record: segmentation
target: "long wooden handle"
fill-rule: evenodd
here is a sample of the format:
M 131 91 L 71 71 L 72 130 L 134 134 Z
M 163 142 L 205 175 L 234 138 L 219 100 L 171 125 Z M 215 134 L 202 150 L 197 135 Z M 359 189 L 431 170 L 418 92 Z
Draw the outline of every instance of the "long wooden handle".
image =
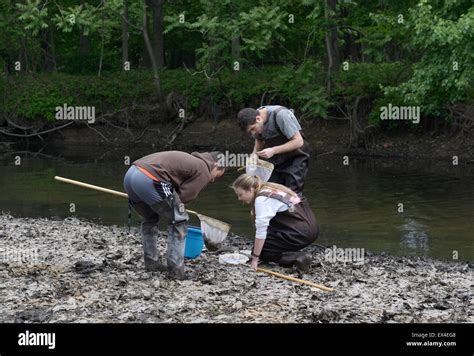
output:
M 199 216 L 202 215 L 197 212 L 193 210 L 186 209 L 187 212 L 195 215 L 199 217 Z
M 74 180 L 58 176 L 55 176 L 54 179 L 60 181 L 71 184 L 103 192 L 112 194 L 123 197 L 128 198 L 128 195 L 125 193 L 105 188 L 94 185 L 89 184 Z M 187 210 L 188 213 L 191 213 L 196 215 L 199 216 L 200 214 L 192 210 Z
M 61 177 L 55 175 L 54 179 L 60 181 L 71 184 L 91 189 L 103 192 L 112 194 L 123 197 L 128 198 L 128 195 L 125 193 L 93 185 L 74 180 Z
M 259 268 L 257 268 L 257 272 L 263 272 L 283 279 L 291 281 L 308 285 L 322 290 L 330 292 L 334 291 L 334 289 L 308 281 L 301 279 L 293 277 L 276 272 L 270 270 Z

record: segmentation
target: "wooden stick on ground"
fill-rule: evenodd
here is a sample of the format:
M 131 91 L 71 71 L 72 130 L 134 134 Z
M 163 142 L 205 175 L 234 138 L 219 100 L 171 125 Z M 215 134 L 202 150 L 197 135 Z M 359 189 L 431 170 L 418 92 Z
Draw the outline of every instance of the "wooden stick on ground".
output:
M 257 272 L 261 272 L 269 274 L 280 278 L 299 283 L 304 284 L 326 291 L 330 292 L 334 291 L 334 289 L 308 281 L 301 279 L 293 277 L 276 272 L 270 270 L 259 268 L 257 268 Z

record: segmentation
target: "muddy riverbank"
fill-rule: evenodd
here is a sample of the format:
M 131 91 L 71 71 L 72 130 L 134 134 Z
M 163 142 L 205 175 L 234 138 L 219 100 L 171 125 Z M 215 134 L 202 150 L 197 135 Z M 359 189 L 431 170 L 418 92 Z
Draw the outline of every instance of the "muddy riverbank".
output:
M 247 266 L 220 265 L 218 255 L 208 252 L 194 260 L 186 260 L 187 270 L 197 275 L 193 281 L 171 281 L 161 274 L 144 272 L 140 237 L 136 229 L 129 233 L 123 227 L 103 226 L 73 218 L 61 220 L 18 218 L 3 214 L 0 219 L 0 322 L 182 322 L 186 323 L 257 322 L 273 323 L 380 322 L 474 322 L 472 295 L 472 263 L 439 261 L 425 258 L 365 254 L 363 263 L 329 262 L 321 248 L 315 246 L 308 249 L 315 259 L 310 272 L 303 275 L 292 269 L 283 269 L 275 265 L 266 266 L 271 269 L 335 288 L 335 292 L 326 292 L 254 272 Z M 242 250 L 250 248 L 250 240 L 231 235 L 226 243 Z M 159 240 L 159 251 L 165 252 L 165 238 Z
M 199 119 L 190 123 L 181 130 L 177 130 L 177 122 L 157 123 L 152 123 L 143 128 L 112 126 L 103 124 L 99 121 L 92 125 L 75 125 L 54 133 L 47 138 L 48 145 L 61 146 L 100 146 L 99 152 L 104 153 L 104 147 L 111 149 L 118 147 L 140 148 L 153 150 L 162 149 L 172 149 L 191 150 L 195 149 L 218 150 L 228 150 L 235 153 L 252 151 L 253 141 L 244 133 L 239 130 L 236 120 L 228 118 L 215 124 L 210 120 Z M 349 147 L 351 136 L 349 123 L 340 120 L 332 121 L 319 120 L 302 123 L 306 137 L 310 144 L 315 157 L 331 154 L 368 157 L 393 157 L 409 159 L 439 159 L 452 162 L 455 155 L 460 165 L 474 164 L 474 141 L 473 136 L 453 134 L 443 132 L 406 130 L 371 130 L 360 143 L 360 147 Z M 12 145 L 0 148 L 0 152 L 16 151 Z M 24 147 L 24 142 L 20 140 L 16 146 Z

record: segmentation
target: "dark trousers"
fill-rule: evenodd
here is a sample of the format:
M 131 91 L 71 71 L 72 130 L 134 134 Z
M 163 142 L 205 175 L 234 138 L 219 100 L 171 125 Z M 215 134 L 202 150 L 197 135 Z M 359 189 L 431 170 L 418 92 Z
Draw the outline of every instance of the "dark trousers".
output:
M 302 193 L 304 186 L 304 182 L 309 166 L 309 157 L 305 155 L 297 155 L 275 166 L 269 181 L 270 182 L 281 184 L 291 189 L 298 194 Z

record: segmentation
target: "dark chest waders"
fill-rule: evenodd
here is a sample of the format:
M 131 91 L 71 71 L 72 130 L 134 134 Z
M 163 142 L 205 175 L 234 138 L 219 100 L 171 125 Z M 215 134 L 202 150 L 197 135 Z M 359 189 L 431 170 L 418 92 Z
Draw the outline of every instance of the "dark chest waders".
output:
M 308 143 L 302 130 L 299 132 L 302 135 L 304 142 L 302 147 L 287 153 L 279 154 L 272 157 L 268 161 L 274 164 L 274 169 L 269 181 L 281 184 L 291 189 L 297 193 L 301 193 L 304 187 L 304 182 L 308 169 L 309 165 L 310 149 Z M 275 127 L 278 133 L 277 135 L 266 139 L 264 134 L 259 137 L 265 141 L 264 149 L 265 148 L 280 146 L 290 141 L 281 131 L 276 122 L 275 123 Z M 272 112 L 268 120 L 276 120 L 276 117 L 280 111 L 286 109 L 285 107 L 279 107 Z
M 288 195 L 284 196 L 271 192 L 262 191 L 258 196 L 264 196 L 276 199 L 286 204 L 290 209 L 276 214 L 270 221 L 264 246 L 260 256 L 262 260 L 273 261 L 279 261 L 283 253 L 291 251 L 298 251 L 312 243 L 316 240 L 319 234 L 319 228 L 315 217 L 306 198 L 302 197 L 300 203 L 293 205 L 290 201 Z

